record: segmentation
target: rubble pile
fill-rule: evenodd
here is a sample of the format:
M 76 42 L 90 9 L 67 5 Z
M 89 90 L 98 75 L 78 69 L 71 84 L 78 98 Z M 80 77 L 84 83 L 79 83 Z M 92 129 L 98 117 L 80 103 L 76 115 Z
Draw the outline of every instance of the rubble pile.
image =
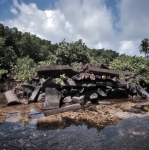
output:
M 80 109 L 84 106 L 88 106 L 90 103 L 103 104 L 108 105 L 112 103 L 102 100 L 117 98 L 115 99 L 128 98 L 131 94 L 131 98 L 135 101 L 140 96 L 138 95 L 149 97 L 149 95 L 146 90 L 144 90 L 142 86 L 137 86 L 131 83 L 136 78 L 137 74 L 133 74 L 127 73 L 124 74 L 124 79 L 123 81 L 119 79 L 119 72 L 109 69 L 106 65 L 102 63 L 98 65 L 90 64 L 89 63 L 84 65 L 81 63 L 75 63 L 72 68 L 66 65 L 58 66 L 37 66 L 37 76 L 32 79 L 32 84 L 24 83 L 20 83 L 12 90 L 5 92 L 5 96 L 7 100 L 7 105 L 13 105 L 11 104 L 21 103 L 26 104 L 34 102 L 44 102 L 43 110 L 45 115 L 46 116 L 69 111 L 75 111 Z

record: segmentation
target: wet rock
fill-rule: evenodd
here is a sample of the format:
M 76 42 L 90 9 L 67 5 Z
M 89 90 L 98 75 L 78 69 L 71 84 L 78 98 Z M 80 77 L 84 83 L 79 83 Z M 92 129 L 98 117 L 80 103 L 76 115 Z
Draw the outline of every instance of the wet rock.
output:
M 141 110 L 135 109 L 123 109 L 124 112 L 128 112 L 137 113 L 141 113 Z
M 132 108 L 138 109 L 142 109 L 143 110 L 144 109 L 144 105 L 138 104 L 136 105 Z
M 56 114 L 64 112 L 73 111 L 75 111 L 81 109 L 81 105 L 79 104 L 75 104 L 71 105 L 64 107 L 56 109 L 50 110 L 48 110 L 44 111 L 44 115 L 47 116 Z
M 98 104 L 103 105 L 111 105 L 111 102 L 103 101 L 98 101 Z
M 43 113 L 30 113 L 29 116 L 29 118 L 34 119 L 42 118 L 45 117 Z

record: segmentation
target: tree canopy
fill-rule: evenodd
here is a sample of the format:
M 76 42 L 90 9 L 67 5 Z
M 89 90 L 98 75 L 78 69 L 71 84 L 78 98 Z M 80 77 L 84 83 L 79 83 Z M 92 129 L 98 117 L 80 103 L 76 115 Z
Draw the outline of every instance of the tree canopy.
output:
M 146 58 L 149 52 L 149 39 L 147 38 L 146 38 L 142 40 L 140 46 L 141 50 L 140 48 L 140 53 L 144 53 L 145 54 L 145 58 Z
M 48 40 L 42 39 L 28 32 L 23 33 L 16 28 L 17 27 L 10 28 L 7 26 L 2 25 L 4 24 L 0 24 L 0 54 L 1 52 L 0 59 L 0 69 L 4 69 L 9 70 L 12 66 L 16 64 L 18 58 L 23 58 L 27 56 L 32 59 L 36 63 L 41 62 L 45 62 L 50 65 L 70 65 L 71 63 L 78 62 L 88 63 L 89 62 L 97 64 L 101 62 L 110 64 L 108 63 L 120 55 L 116 52 L 112 50 L 98 49 L 89 49 L 85 43 L 84 44 L 81 38 L 77 41 L 69 43 L 64 40 L 61 42 L 54 44 L 53 44 Z

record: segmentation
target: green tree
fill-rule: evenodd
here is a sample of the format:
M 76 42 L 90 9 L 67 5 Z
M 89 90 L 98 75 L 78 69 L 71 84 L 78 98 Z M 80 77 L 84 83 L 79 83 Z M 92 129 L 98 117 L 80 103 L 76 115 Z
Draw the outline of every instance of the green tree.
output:
M 140 53 L 144 53 L 145 54 L 145 58 L 146 58 L 148 53 L 149 53 L 149 39 L 147 38 L 146 38 L 142 40 L 140 46 L 141 50 L 140 48 Z
M 19 58 L 18 57 L 17 62 L 16 65 L 18 70 L 17 71 L 17 75 L 16 73 L 15 79 L 19 81 L 26 81 L 24 80 L 30 81 L 33 74 L 35 74 L 35 67 L 36 65 L 33 59 L 29 58 L 29 56 L 25 56 L 27 57 Z
M 0 23 L 0 37 L 4 37 L 4 25 Z
M 5 39 L 1 37 L 0 38 L 0 69 L 3 69 L 8 70 L 16 63 L 16 59 L 17 57 L 12 46 L 6 46 L 5 43 Z
M 63 40 L 63 41 L 59 43 L 57 50 L 55 52 L 56 60 L 56 64 L 61 65 L 71 65 L 73 63 L 77 62 L 88 63 L 89 61 L 88 53 L 88 49 L 86 45 L 85 46 L 85 42 L 84 44 L 81 39 L 75 42 L 69 43 L 65 42 L 65 40 Z
M 149 59 L 143 58 L 144 57 L 130 56 L 122 55 L 118 57 L 111 62 L 109 66 L 110 68 L 116 70 L 120 72 L 126 72 L 124 71 L 133 72 L 131 73 L 135 72 L 139 73 L 141 75 L 145 75 L 149 73 L 149 67 L 148 69 L 149 63 Z

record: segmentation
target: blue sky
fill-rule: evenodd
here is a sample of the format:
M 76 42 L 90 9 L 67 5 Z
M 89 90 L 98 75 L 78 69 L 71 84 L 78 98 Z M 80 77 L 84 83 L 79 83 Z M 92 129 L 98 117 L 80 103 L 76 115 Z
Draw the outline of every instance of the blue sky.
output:
M 0 22 L 7 26 L 12 27 L 16 27 L 23 32 L 30 32 L 42 38 L 49 40 L 53 43 L 59 42 L 64 39 L 69 42 L 75 41 L 82 38 L 89 48 L 102 48 L 115 50 L 121 54 L 124 53 L 130 55 L 139 55 L 139 47 L 140 43 L 143 38 L 148 38 L 149 32 L 148 28 L 149 24 L 149 18 L 148 20 L 149 10 L 148 8 L 149 4 L 149 0 L 0 0 Z

